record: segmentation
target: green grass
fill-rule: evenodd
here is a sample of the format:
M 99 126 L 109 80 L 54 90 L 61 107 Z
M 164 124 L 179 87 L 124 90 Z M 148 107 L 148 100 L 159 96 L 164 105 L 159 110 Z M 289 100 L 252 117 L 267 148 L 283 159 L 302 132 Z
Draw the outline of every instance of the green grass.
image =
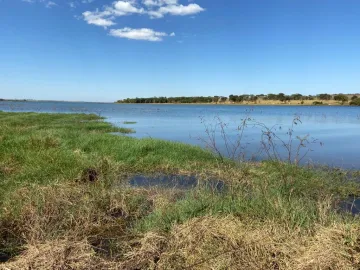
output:
M 304 168 L 279 162 L 246 163 L 238 164 L 229 160 L 222 162 L 211 153 L 200 148 L 179 143 L 150 139 L 138 139 L 110 134 L 115 132 L 130 133 L 131 129 L 114 127 L 96 115 L 76 114 L 57 114 L 11 113 L 0 112 L 0 251 L 15 255 L 25 250 L 15 261 L 16 267 L 8 269 L 29 268 L 29 264 L 42 268 L 51 267 L 49 261 L 54 255 L 43 260 L 38 257 L 31 257 L 32 248 L 51 254 L 46 248 L 66 242 L 64 249 L 58 248 L 59 256 L 68 256 L 69 247 L 82 243 L 88 243 L 78 252 L 84 269 L 92 268 L 152 268 L 155 260 L 160 270 L 193 265 L 189 254 L 197 254 L 194 262 L 200 262 L 198 269 L 205 269 L 211 266 L 206 264 L 208 252 L 220 252 L 220 246 L 236 246 L 241 251 L 243 236 L 235 236 L 231 231 L 220 237 L 221 228 L 212 225 L 225 222 L 236 231 L 244 231 L 244 235 L 269 234 L 275 238 L 264 249 L 265 255 L 255 254 L 240 260 L 243 265 L 249 264 L 249 269 L 267 268 L 267 258 L 280 253 L 277 263 L 287 270 L 293 262 L 299 267 L 302 256 L 328 257 L 315 252 L 309 255 L 305 250 L 326 250 L 329 245 L 341 254 L 335 261 L 323 259 L 333 265 L 344 267 L 358 267 L 360 235 L 359 218 L 336 212 L 336 203 L 351 194 L 360 195 L 359 183 L 347 179 L 346 172 Z M 218 179 L 227 183 L 223 191 L 214 191 L 204 185 L 189 191 L 131 188 L 124 184 L 128 176 L 134 174 L 154 174 L 159 173 L 174 173 L 197 175 L 202 182 L 208 179 Z M 191 239 L 206 237 L 213 239 L 196 251 L 189 251 L 185 257 L 178 252 L 191 249 Z M 181 242 L 176 237 L 190 226 L 191 230 L 183 247 L 176 246 Z M 215 269 L 227 269 L 231 264 L 240 263 L 235 255 Z M 97 253 L 88 266 L 84 258 L 84 249 Z M 87 180 L 89 171 L 95 172 L 98 181 L 91 183 Z M 324 232 L 341 232 L 339 238 L 328 238 L 327 234 L 320 234 Z M 328 265 L 317 259 L 314 268 L 325 269 Z M 282 244 L 297 252 L 291 255 L 285 255 Z M 256 256 L 261 266 L 250 263 L 251 257 Z M 174 253 L 179 258 L 183 258 L 183 262 L 173 259 Z

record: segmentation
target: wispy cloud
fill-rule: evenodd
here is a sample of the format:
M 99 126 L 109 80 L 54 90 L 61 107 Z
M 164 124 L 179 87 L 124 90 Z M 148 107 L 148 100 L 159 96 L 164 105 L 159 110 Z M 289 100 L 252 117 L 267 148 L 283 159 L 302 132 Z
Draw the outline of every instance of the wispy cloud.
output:
M 22 2 L 31 3 L 41 3 L 45 5 L 45 7 L 49 8 L 52 7 L 57 6 L 62 3 L 65 2 L 64 4 L 69 6 L 72 10 L 82 4 L 89 4 L 95 2 L 95 0 L 68 0 L 70 1 L 63 0 L 55 2 L 50 0 L 21 0 Z
M 73 8 L 71 9 L 76 8 L 77 4 L 76 6 L 76 2 L 70 2 L 68 3 L 70 7 L 71 8 Z
M 58 6 L 57 5 L 56 3 L 52 1 L 49 1 L 44 5 L 48 8 L 50 8 L 54 6 Z
M 85 21 L 89 24 L 105 27 L 115 25 L 114 21 L 116 17 L 129 15 L 134 14 L 141 14 L 145 12 L 144 8 L 139 8 L 135 6 L 133 1 L 116 1 L 110 6 L 105 6 L 102 11 L 97 10 L 95 11 L 87 11 L 83 13 L 83 17 Z
M 116 24 L 113 21 L 114 18 L 109 11 L 101 11 L 101 12 L 97 10 L 98 11 L 90 12 L 92 11 L 87 11 L 82 14 L 85 21 L 89 24 L 105 27 L 105 28 Z
M 52 1 L 42 0 L 22 0 L 22 2 L 31 3 L 29 4 L 36 3 L 41 3 L 45 5 L 45 7 L 50 8 L 58 5 L 58 4 Z
M 140 5 L 134 0 L 127 0 L 123 1 L 117 1 L 113 2 L 111 6 L 107 6 L 103 7 L 102 11 L 97 10 L 95 11 L 87 11 L 83 13 L 84 19 L 88 23 L 100 26 L 104 26 L 104 23 L 108 26 L 115 24 L 114 21 L 116 17 L 134 14 L 146 14 L 152 18 L 161 18 L 168 14 L 168 15 L 181 16 L 193 15 L 204 11 L 205 9 L 197 4 L 193 3 L 186 5 L 179 4 L 177 0 L 143 0 Z
M 114 29 L 110 30 L 109 34 L 112 36 L 122 38 L 137 40 L 142 40 L 155 42 L 162 41 L 163 37 L 168 36 L 168 34 L 167 34 L 163 32 L 157 32 L 152 29 L 146 28 L 134 29 L 126 27 L 127 28 L 118 29 Z M 172 36 L 173 33 L 169 35 Z
M 149 11 L 148 14 L 153 18 L 160 18 L 164 17 L 164 15 L 168 14 L 172 15 L 181 16 L 193 15 L 201 12 L 205 10 L 203 8 L 197 4 L 190 4 L 185 6 L 183 5 L 172 5 L 162 6 L 158 9 Z
M 176 5 L 178 4 L 178 0 L 143 0 L 143 4 L 147 6 L 157 6 L 172 5 Z

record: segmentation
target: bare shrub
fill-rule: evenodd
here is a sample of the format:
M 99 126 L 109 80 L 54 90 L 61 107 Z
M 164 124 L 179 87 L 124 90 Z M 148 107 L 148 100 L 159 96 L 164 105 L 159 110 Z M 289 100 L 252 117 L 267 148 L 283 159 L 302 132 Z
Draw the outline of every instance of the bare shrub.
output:
M 292 121 L 291 125 L 286 132 L 286 138 L 284 139 L 279 135 L 278 131 L 281 126 L 275 125 L 269 128 L 264 123 L 256 122 L 253 124 L 261 129 L 261 138 L 260 142 L 261 146 L 261 150 L 265 153 L 268 159 L 272 160 L 281 161 L 285 161 L 289 163 L 298 164 L 305 158 L 311 150 L 311 145 L 317 143 L 317 139 L 311 138 L 309 134 L 307 134 L 304 136 L 295 136 L 294 134 L 296 126 L 302 124 L 300 116 L 295 115 Z M 281 155 L 280 150 L 285 152 L 284 156 Z M 323 144 L 320 142 L 321 146 Z
M 224 122 L 219 116 L 214 117 L 213 122 L 209 122 L 202 118 L 201 121 L 205 128 L 206 137 L 198 137 L 198 140 L 205 144 L 205 147 L 209 149 L 219 157 L 223 161 L 225 157 L 235 161 L 244 161 L 246 157 L 252 157 L 263 155 L 269 160 L 286 162 L 298 165 L 312 150 L 312 145 L 318 143 L 322 146 L 323 144 L 316 139 L 312 138 L 309 134 L 302 136 L 295 136 L 295 128 L 302 123 L 300 116 L 295 115 L 290 126 L 286 131 L 284 138 L 281 125 L 274 125 L 270 127 L 263 123 L 252 119 L 249 112 L 246 115 L 235 128 L 228 123 Z M 259 148 L 250 155 L 246 152 L 251 142 L 244 140 L 246 129 L 259 129 Z

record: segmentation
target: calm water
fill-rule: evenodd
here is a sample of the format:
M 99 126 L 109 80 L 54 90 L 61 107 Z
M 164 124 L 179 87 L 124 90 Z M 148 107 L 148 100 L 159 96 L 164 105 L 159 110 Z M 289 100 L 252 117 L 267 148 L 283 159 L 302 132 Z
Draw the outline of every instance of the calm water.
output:
M 270 127 L 275 126 L 277 135 L 286 141 L 288 137 L 287 131 L 296 115 L 300 117 L 302 123 L 295 126 L 294 136 L 302 136 L 309 135 L 309 140 L 317 140 L 301 150 L 303 155 L 307 150 L 311 150 L 302 161 L 347 168 L 360 168 L 360 107 L 322 106 L 238 106 L 216 105 L 153 105 L 89 103 L 43 102 L 0 102 L 0 110 L 7 111 L 21 111 L 65 113 L 96 113 L 106 117 L 108 121 L 118 126 L 124 126 L 123 121 L 137 121 L 135 125 L 128 125 L 136 130 L 136 134 L 130 135 L 138 138 L 149 137 L 177 141 L 205 146 L 199 138 L 207 140 L 206 126 L 213 130 L 216 122 L 215 117 L 220 117 L 222 122 L 227 124 L 226 132 L 230 141 L 235 142 L 238 134 L 237 127 L 245 117 L 249 117 Z M 262 159 L 268 157 L 260 151 L 261 129 L 250 122 L 243 135 L 241 152 L 248 158 Z M 215 134 L 215 143 L 222 154 L 227 155 L 225 144 L 217 127 Z M 278 145 L 276 149 L 283 157 L 287 154 L 277 140 Z M 293 147 L 297 145 L 295 137 Z

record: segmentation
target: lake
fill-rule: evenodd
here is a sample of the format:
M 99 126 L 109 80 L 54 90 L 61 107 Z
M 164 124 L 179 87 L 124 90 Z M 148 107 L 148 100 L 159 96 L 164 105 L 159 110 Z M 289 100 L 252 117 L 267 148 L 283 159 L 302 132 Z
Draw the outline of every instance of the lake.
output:
M 298 160 L 303 156 L 300 163 L 311 163 L 351 169 L 360 169 L 360 108 L 347 106 L 278 106 L 186 105 L 128 104 L 65 102 L 18 102 L 0 101 L 0 110 L 4 111 L 25 112 L 78 113 L 95 113 L 103 116 L 114 125 L 130 127 L 136 130 L 135 134 L 129 135 L 138 138 L 149 137 L 182 142 L 206 147 L 207 144 L 214 145 L 221 155 L 226 156 L 232 155 L 231 149 L 241 141 L 235 156 L 241 156 L 247 159 L 259 160 L 268 158 L 267 149 L 271 152 L 270 155 L 275 153 L 283 159 L 287 159 L 289 151 L 282 145 L 280 138 L 291 147 L 291 159 L 295 159 L 299 141 L 296 137 L 302 138 L 307 135 L 308 142 L 299 148 Z M 289 144 L 289 131 L 295 118 L 299 119 L 292 132 L 293 142 Z M 245 129 L 240 125 L 244 119 L 248 119 Z M 137 124 L 125 125 L 123 121 L 133 121 Z M 271 129 L 275 133 L 267 133 L 265 126 Z M 269 136 L 271 136 L 271 143 L 269 148 Z M 220 132 L 223 126 L 224 133 Z

